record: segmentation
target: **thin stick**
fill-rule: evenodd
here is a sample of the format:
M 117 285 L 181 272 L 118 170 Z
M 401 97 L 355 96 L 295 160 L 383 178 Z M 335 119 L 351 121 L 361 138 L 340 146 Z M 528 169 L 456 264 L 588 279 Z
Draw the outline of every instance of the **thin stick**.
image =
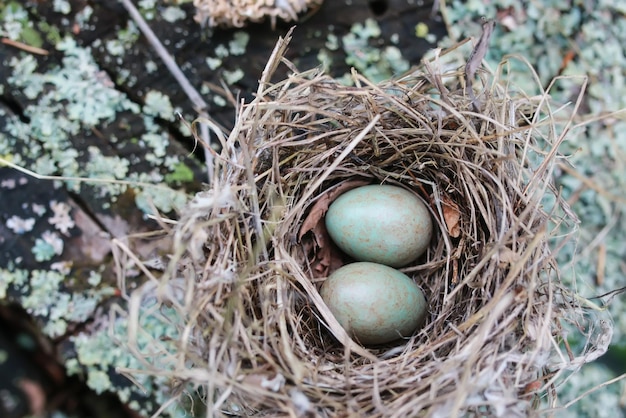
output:
M 130 0 L 122 0 L 122 2 L 133 20 L 134 20 L 148 41 L 150 43 L 183 90 L 193 104 L 199 116 L 209 119 L 208 110 L 208 106 L 199 93 L 186 77 L 172 56 L 166 49 L 135 7 Z M 205 148 L 204 150 L 207 169 L 207 173 L 210 183 L 213 175 L 213 157 L 209 149 Z M 207 127 L 201 125 L 201 136 L 206 144 L 210 144 L 209 132 Z
M 471 99 L 472 106 L 476 112 L 481 113 L 480 105 L 477 102 L 473 89 L 473 79 L 477 70 L 480 67 L 488 49 L 489 41 L 495 27 L 495 20 L 486 20 L 482 25 L 482 33 L 477 44 L 476 44 L 467 61 L 465 68 L 465 92 Z
M 25 43 L 9 39 L 10 38 L 2 38 L 2 43 L 7 45 L 12 46 L 30 53 L 35 54 L 47 56 L 49 53 L 47 50 L 37 47 L 26 44 Z
M 24 174 L 39 180 L 54 181 L 79 182 L 89 184 L 99 184 L 99 183 L 124 185 L 134 187 L 142 187 L 160 189 L 167 191 L 173 190 L 163 185 L 143 182 L 138 181 L 120 180 L 112 178 L 99 178 L 79 177 L 48 175 L 43 175 L 16 164 L 4 158 L 0 157 L 0 167 L 7 166 L 12 168 Z

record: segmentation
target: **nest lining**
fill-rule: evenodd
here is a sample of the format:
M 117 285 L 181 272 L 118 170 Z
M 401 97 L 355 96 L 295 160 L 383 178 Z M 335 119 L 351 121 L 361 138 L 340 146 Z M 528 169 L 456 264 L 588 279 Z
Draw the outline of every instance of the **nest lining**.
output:
M 266 68 L 255 100 L 239 108 L 236 126 L 227 137 L 216 130 L 223 149 L 215 158 L 215 174 L 207 191 L 198 194 L 180 218 L 174 234 L 174 259 L 169 277 L 184 277 L 186 299 L 176 302 L 185 320 L 180 360 L 171 375 L 204 386 L 209 416 L 363 416 L 382 417 L 479 415 L 484 416 L 528 416 L 536 413 L 543 397 L 553 406 L 555 376 L 574 363 L 564 353 L 560 321 L 584 322 L 578 302 L 561 284 L 548 241 L 552 238 L 551 223 L 559 213 L 559 223 L 570 221 L 567 211 L 557 211 L 562 202 L 549 184 L 559 138 L 549 124 L 537 123 L 543 115 L 551 115 L 545 97 L 534 99 L 510 93 L 497 76 L 482 68 L 475 99 L 463 93 L 461 70 L 443 73 L 427 62 L 407 76 L 376 85 L 354 73 L 355 87 L 344 86 L 317 70 L 293 74 L 283 81 L 269 82 L 287 44 L 281 41 Z M 351 340 L 322 302 L 317 289 L 328 274 L 346 261 L 330 244 L 322 225 L 324 209 L 340 192 L 364 183 L 395 184 L 412 191 L 426 203 L 435 222 L 435 235 L 426 254 L 416 263 L 401 269 L 421 286 L 429 303 L 427 324 L 409 339 L 383 347 L 365 348 Z M 554 211 L 547 214 L 542 205 L 548 195 L 556 202 Z

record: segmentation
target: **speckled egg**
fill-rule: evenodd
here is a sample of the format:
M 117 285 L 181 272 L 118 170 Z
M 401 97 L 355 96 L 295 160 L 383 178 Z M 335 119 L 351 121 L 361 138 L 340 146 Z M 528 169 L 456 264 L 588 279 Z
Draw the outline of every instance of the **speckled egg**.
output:
M 325 218 L 326 227 L 330 236 L 340 249 L 358 261 L 369 261 L 395 267 L 404 266 L 416 260 L 427 248 L 431 239 L 433 226 L 430 214 L 424 203 L 414 194 L 404 188 L 388 185 L 369 185 L 353 189 L 341 195 L 330 205 Z
M 327 306 L 344 329 L 356 340 L 365 345 L 374 345 L 387 343 L 403 337 L 408 337 L 424 322 L 427 312 L 426 300 L 420 288 L 406 275 L 391 267 L 371 262 L 357 262 L 340 267 L 323 283 L 320 293 Z

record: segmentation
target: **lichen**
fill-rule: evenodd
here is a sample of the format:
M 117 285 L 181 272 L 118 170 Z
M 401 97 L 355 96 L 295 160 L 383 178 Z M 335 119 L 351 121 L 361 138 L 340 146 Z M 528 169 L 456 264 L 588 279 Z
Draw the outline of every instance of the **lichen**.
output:
M 248 33 L 242 31 L 238 31 L 234 33 L 233 38 L 229 43 L 229 53 L 234 56 L 239 56 L 245 54 L 246 50 L 250 37 Z
M 50 207 L 54 215 L 47 220 L 55 229 L 59 231 L 64 235 L 68 235 L 70 229 L 74 228 L 75 223 L 70 214 L 71 207 L 65 202 L 50 201 Z M 42 215 L 45 212 L 41 212 Z
M 40 262 L 47 261 L 58 255 L 62 254 L 64 245 L 63 240 L 56 233 L 49 231 L 45 231 L 40 238 L 36 238 L 32 251 L 36 261 Z
M 244 71 L 239 68 L 236 69 L 231 71 L 225 69 L 222 73 L 224 80 L 228 85 L 232 85 L 236 83 L 241 80 L 244 76 Z
M 66 0 L 53 0 L 53 10 L 58 13 L 60 13 L 66 15 L 70 13 L 71 11 L 71 7 L 70 3 Z
M 158 91 L 150 90 L 145 94 L 145 103 L 143 110 L 145 114 L 159 117 L 166 120 L 173 121 L 174 119 L 174 109 L 170 101 L 169 97 Z
M 43 46 L 43 39 L 31 20 L 27 11 L 21 4 L 15 1 L 10 1 L 4 7 L 0 13 L 0 21 L 2 22 L 0 26 L 0 35 L 15 41 L 21 41 L 30 46 L 39 47 Z
M 4 300 L 11 294 L 14 301 L 20 303 L 24 309 L 42 323 L 42 332 L 53 339 L 65 334 L 69 324 L 81 324 L 89 318 L 102 298 L 111 294 L 111 289 L 106 287 L 89 289 L 84 291 L 71 292 L 67 287 L 68 277 L 64 274 L 57 271 L 37 270 L 29 271 L 22 269 L 9 268 L 0 270 L 0 300 Z
M 377 82 L 388 79 L 405 71 L 410 67 L 408 61 L 403 58 L 400 50 L 396 47 L 392 45 L 383 47 L 374 46 L 372 41 L 379 40 L 382 31 L 374 19 L 368 19 L 363 23 L 355 23 L 351 28 L 350 32 L 342 37 L 342 45 L 346 55 L 346 63 L 356 69 L 364 76 L 372 81 Z M 351 83 L 351 78 L 348 73 L 341 79 L 347 84 Z
M 558 0 L 548 0 L 543 2 L 500 0 L 490 2 L 453 0 L 447 7 L 448 22 L 453 31 L 450 38 L 441 42 L 442 47 L 450 46 L 458 39 L 480 35 L 480 16 L 497 17 L 500 23 L 496 27 L 485 59 L 494 70 L 500 59 L 507 54 L 518 55 L 528 60 L 545 86 L 556 76 L 563 75 L 549 93 L 555 104 L 569 103 L 583 87 L 583 76 L 589 79 L 583 107 L 576 121 L 592 120 L 626 107 L 626 27 L 625 2 L 618 0 L 604 0 L 599 3 L 571 2 L 566 5 Z M 591 297 L 623 287 L 623 264 L 626 254 L 623 238 L 626 234 L 626 224 L 621 221 L 626 213 L 626 164 L 626 123 L 618 115 L 571 129 L 560 150 L 569 159 L 556 174 L 557 186 L 581 221 L 577 238 L 558 251 L 557 260 L 562 269 L 561 278 L 566 281 L 584 297 Z M 613 385 L 579 402 L 566 413 L 581 416 L 601 416 L 604 410 L 614 412 L 620 408 L 604 406 L 618 403 L 618 389 Z M 588 365 L 559 388 L 566 400 L 607 379 L 610 375 L 598 366 Z M 522 60 L 512 60 L 507 69 L 514 86 L 531 96 L 540 92 Z M 620 344 L 626 335 L 626 304 L 623 298 L 615 297 L 607 307 L 614 319 L 613 344 Z M 558 112 L 563 121 L 572 108 L 571 104 Z M 570 344 L 583 344 L 581 340 Z
M 17 216 L 13 215 L 5 222 L 6 226 L 16 234 L 20 235 L 32 230 L 35 223 L 35 219 L 33 217 L 24 219 Z
M 164 20 L 170 23 L 174 23 L 178 21 L 186 18 L 186 12 L 179 7 L 172 6 L 168 6 L 160 13 Z
M 74 146 L 70 138 L 94 127 L 111 123 L 120 113 L 127 112 L 138 114 L 143 110 L 143 119 L 146 129 L 139 139 L 147 151 L 144 160 L 156 169 L 162 166 L 169 144 L 169 134 L 155 121 L 155 117 L 173 121 L 176 113 L 168 97 L 157 91 L 149 91 L 146 96 L 146 103 L 142 109 L 117 89 L 105 73 L 99 69 L 88 48 L 79 47 L 72 38 L 66 37 L 56 46 L 63 54 L 61 65 L 39 73 L 37 62 L 31 54 L 11 59 L 10 64 L 13 71 L 9 82 L 24 93 L 33 102 L 26 107 L 24 112 L 31 122 L 24 122 L 16 117 L 9 117 L 5 130 L 8 135 L 0 147 L 0 153 L 11 153 L 13 161 L 19 163 L 32 160 L 31 168 L 39 174 L 119 180 L 132 180 L 130 162 L 116 156 L 104 156 L 97 148 L 88 147 L 84 164 L 79 163 L 81 155 Z M 159 209 L 166 212 L 179 205 L 182 200 L 178 192 L 161 193 L 158 199 L 152 199 Z M 113 200 L 127 189 L 128 184 L 113 183 L 100 183 L 99 195 Z M 133 42 L 136 36 L 136 29 L 130 23 L 121 44 Z M 35 248 L 41 259 L 50 257 L 50 248 L 41 243 Z M 79 191 L 82 183 L 68 180 L 65 185 L 73 191 Z M 138 190 L 139 195 L 157 194 L 159 192 Z M 153 176 L 153 181 L 163 181 L 163 176 Z M 175 202 L 166 201 L 168 196 L 174 198 Z M 142 204 L 141 209 L 146 210 L 148 205 Z M 15 153 L 18 148 L 22 153 Z
M 88 386 L 98 393 L 113 392 L 124 402 L 144 416 L 151 416 L 156 409 L 171 399 L 174 395 L 167 390 L 171 383 L 164 375 L 155 377 L 145 373 L 146 363 L 140 361 L 128 346 L 128 319 L 124 316 L 112 316 L 100 321 L 96 328 L 89 332 L 83 332 L 70 338 L 76 353 L 76 358 L 68 358 L 65 363 L 68 373 L 72 375 L 83 375 Z M 136 336 L 136 344 L 135 349 L 145 353 L 149 353 L 169 351 L 174 354 L 179 348 L 176 342 L 179 337 L 179 331 L 176 325 L 178 313 L 172 308 L 160 308 L 158 312 L 154 310 L 156 299 L 147 299 L 141 304 L 140 321 L 140 331 Z M 180 402 L 175 402 L 163 413 L 171 417 L 188 417 L 189 411 L 182 408 Z M 119 376 L 116 372 L 135 370 L 133 380 L 136 384 Z M 163 371 L 171 369 L 175 364 L 166 362 L 153 365 Z M 159 390 L 146 392 L 141 388 L 153 388 L 158 386 Z M 147 356 L 151 358 L 165 358 L 161 356 Z

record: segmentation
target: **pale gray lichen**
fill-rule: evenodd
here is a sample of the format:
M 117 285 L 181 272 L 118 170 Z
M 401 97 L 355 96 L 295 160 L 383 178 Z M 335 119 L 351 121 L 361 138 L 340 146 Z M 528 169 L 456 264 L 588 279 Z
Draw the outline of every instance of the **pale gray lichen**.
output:
M 139 330 L 136 336 L 136 344 L 131 351 L 128 346 L 128 319 L 124 316 L 107 318 L 108 324 L 101 321 L 97 327 L 89 332 L 84 332 L 70 338 L 76 353 L 76 358 L 67 358 L 65 365 L 70 375 L 83 375 L 89 387 L 100 393 L 107 391 L 114 393 L 124 402 L 144 416 L 151 416 L 156 409 L 167 402 L 175 395 L 168 389 L 171 383 L 165 375 L 155 376 L 145 372 L 148 363 L 164 372 L 176 366 L 174 362 L 175 354 L 179 349 L 177 341 L 181 337 L 177 324 L 178 313 L 174 309 L 162 306 L 156 310 L 158 303 L 154 298 L 144 300 L 141 306 Z M 190 414 L 179 402 L 175 402 L 163 412 L 165 416 L 176 417 L 185 417 Z M 111 378 L 116 371 L 136 370 L 131 376 L 134 382 Z M 146 354 L 142 362 L 136 356 L 140 353 Z M 148 394 L 141 388 L 149 389 Z M 167 351 L 173 355 L 167 356 Z M 150 388 L 159 388 L 154 391 Z
M 208 66 L 211 70 L 215 70 L 220 67 L 222 63 L 222 59 L 218 58 L 207 57 L 206 60 L 206 62 Z
M 56 256 L 62 254 L 64 245 L 63 240 L 56 233 L 49 231 L 44 231 L 40 238 L 37 238 L 34 245 L 31 250 L 34 256 L 36 261 L 41 262 L 50 260 Z
M 71 7 L 70 3 L 66 0 L 53 0 L 53 10 L 56 12 L 66 15 L 70 13 L 71 11 Z
M 249 33 L 241 31 L 234 32 L 233 39 L 229 43 L 229 53 L 234 56 L 238 56 L 242 55 L 246 53 L 246 49 L 250 38 Z
M 227 47 L 221 44 L 220 44 L 216 46 L 213 51 L 218 58 L 224 58 L 229 56 L 229 51 Z
M 34 270 L 29 272 L 24 269 L 0 269 L 0 300 L 7 298 L 10 291 L 13 300 L 20 303 L 23 308 L 37 319 L 41 321 L 43 325 L 42 330 L 48 337 L 55 338 L 65 334 L 69 323 L 82 323 L 91 316 L 95 308 L 103 297 L 111 294 L 111 290 L 107 288 L 97 289 L 91 289 L 79 292 L 71 292 L 66 288 L 67 276 L 57 271 Z
M 480 33 L 481 17 L 499 17 L 486 58 L 488 65 L 495 69 L 502 57 L 508 54 L 517 54 L 527 59 L 536 70 L 544 87 L 560 72 L 564 76 L 550 93 L 553 103 L 562 104 L 573 100 L 582 87 L 583 76 L 589 76 L 584 106 L 577 120 L 590 120 L 626 107 L 626 16 L 626 3 L 620 0 L 605 0 L 595 3 L 571 2 L 566 5 L 560 0 L 530 1 L 495 0 L 491 2 L 455 0 L 447 4 L 447 14 L 452 31 L 451 38 L 440 42 L 442 47 L 450 46 L 458 39 L 473 36 L 476 40 Z M 622 220 L 626 214 L 626 164 L 626 123 L 619 115 L 570 130 L 560 151 L 568 156 L 568 163 L 578 170 L 579 176 L 557 171 L 557 184 L 564 198 L 572 202 L 572 209 L 582 221 L 576 239 L 557 252 L 557 260 L 562 269 L 561 278 L 566 281 L 584 297 L 596 296 L 623 287 L 624 270 L 626 225 Z M 603 410 L 614 414 L 619 408 L 604 405 L 618 405 L 618 385 L 612 385 L 577 403 L 567 414 L 582 416 L 602 416 Z M 599 369 L 589 364 L 558 389 L 565 399 L 577 396 L 583 391 L 607 379 L 608 373 L 600 377 Z M 540 94 L 540 89 L 522 60 L 510 60 L 507 69 L 512 84 L 529 96 Z M 626 303 L 623 298 L 614 297 L 608 308 L 614 319 L 613 344 L 622 345 L 626 334 Z M 559 110 L 559 119 L 566 120 L 572 106 Z M 572 340 L 570 344 L 580 344 L 585 342 Z
M 69 230 L 75 226 L 75 222 L 70 215 L 71 208 L 66 202 L 62 202 L 50 201 L 50 207 L 54 215 L 47 220 L 52 225 L 53 225 L 56 230 L 60 231 L 63 235 L 68 235 Z
M 161 15 L 166 22 L 173 23 L 186 18 L 186 12 L 179 7 L 171 6 L 167 6 L 163 11 L 162 9 Z
M 346 63 L 358 70 L 359 72 L 371 81 L 378 82 L 388 79 L 409 69 L 410 65 L 402 56 L 401 52 L 396 46 L 387 46 L 383 48 L 371 45 L 371 41 L 378 39 L 381 35 L 381 31 L 376 21 L 372 19 L 368 19 L 363 23 L 355 23 L 351 28 L 350 32 L 342 37 L 342 45 L 346 55 Z M 342 82 L 351 83 L 351 76 L 347 74 L 341 79 Z
M 154 90 L 149 90 L 146 94 L 144 100 L 145 103 L 143 108 L 144 114 L 157 116 L 165 120 L 174 121 L 174 109 L 170 101 L 169 97 L 158 91 Z
M 225 82 L 229 85 L 235 84 L 243 78 L 245 74 L 244 75 L 244 71 L 239 68 L 236 69 L 231 71 L 225 69 L 222 73 Z
M 13 215 L 6 221 L 5 225 L 16 234 L 21 235 L 32 230 L 35 224 L 35 218 L 28 218 L 24 219 L 17 216 L 18 215 Z

